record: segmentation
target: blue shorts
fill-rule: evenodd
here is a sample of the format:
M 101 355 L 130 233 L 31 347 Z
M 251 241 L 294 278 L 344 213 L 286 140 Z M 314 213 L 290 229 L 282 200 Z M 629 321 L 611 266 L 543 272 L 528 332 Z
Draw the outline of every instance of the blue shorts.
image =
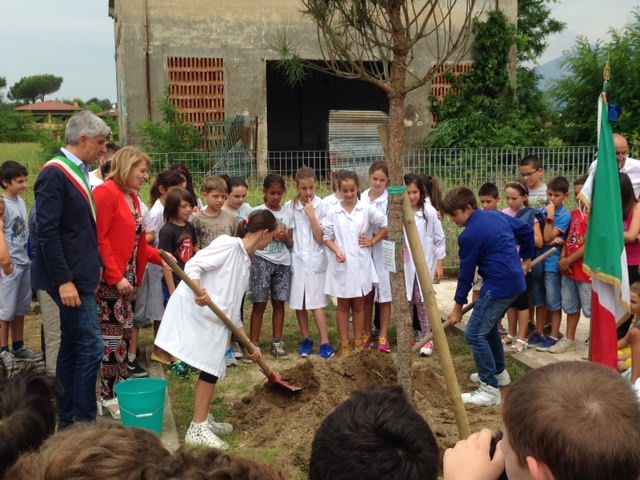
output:
M 547 272 L 545 271 L 542 277 L 533 279 L 532 286 L 532 295 L 533 305 L 536 307 L 545 307 L 550 311 L 560 311 L 562 308 L 561 283 L 561 274 L 558 272 Z
M 561 281 L 562 309 L 567 314 L 572 314 L 579 313 L 581 309 L 585 317 L 590 318 L 591 316 L 591 297 L 592 291 L 590 283 L 580 282 L 564 276 L 563 275 Z

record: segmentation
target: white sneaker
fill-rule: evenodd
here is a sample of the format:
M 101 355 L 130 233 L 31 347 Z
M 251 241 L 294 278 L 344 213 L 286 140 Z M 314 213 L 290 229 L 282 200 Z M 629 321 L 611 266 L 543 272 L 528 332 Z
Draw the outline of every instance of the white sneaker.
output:
M 219 422 L 215 422 L 213 416 L 210 412 L 207 417 L 207 422 L 212 431 L 217 435 L 225 435 L 230 434 L 233 430 L 233 426 L 228 423 Z
M 198 424 L 191 422 L 189 428 L 185 436 L 185 443 L 190 445 L 210 447 L 222 450 L 229 450 L 229 445 L 218 437 L 212 430 L 208 422 L 206 421 Z
M 501 404 L 501 395 L 499 389 L 483 383 L 481 383 L 479 388 L 472 392 L 462 394 L 461 396 L 464 403 L 472 404 L 482 406 L 496 406 Z
M 432 355 L 433 353 L 433 341 L 430 341 L 420 348 L 420 355 L 424 357 L 428 357 Z
M 500 387 L 504 387 L 509 385 L 511 383 L 511 379 L 508 372 L 505 368 L 504 370 L 496 375 L 497 380 Z M 478 372 L 477 372 L 470 375 L 470 380 L 475 383 L 481 383 Z
M 6 370 L 10 373 L 12 372 L 15 366 L 15 360 L 14 355 L 10 352 L 5 350 L 5 351 L 0 352 L 0 359 L 6 368 Z
M 556 344 L 550 347 L 548 351 L 555 354 L 563 353 L 571 351 L 576 351 L 576 340 L 569 340 L 565 337 L 561 338 Z

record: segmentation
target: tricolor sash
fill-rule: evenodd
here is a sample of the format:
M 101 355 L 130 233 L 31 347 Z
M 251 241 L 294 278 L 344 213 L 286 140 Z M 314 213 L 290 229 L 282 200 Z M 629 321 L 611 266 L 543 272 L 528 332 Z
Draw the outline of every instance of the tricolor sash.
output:
M 96 221 L 96 206 L 88 183 L 84 174 L 80 168 L 70 160 L 63 156 L 57 156 L 50 160 L 43 166 L 41 171 L 50 167 L 58 167 L 67 177 L 87 202 L 90 207 L 94 221 Z

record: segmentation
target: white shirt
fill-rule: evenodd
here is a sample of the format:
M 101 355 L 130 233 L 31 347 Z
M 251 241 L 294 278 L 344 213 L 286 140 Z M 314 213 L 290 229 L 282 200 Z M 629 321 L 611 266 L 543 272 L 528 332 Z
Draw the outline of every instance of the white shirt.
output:
M 414 213 L 414 219 L 422 247 L 432 279 L 435 273 L 438 261 L 443 260 L 446 256 L 446 241 L 441 222 L 438 218 L 436 210 L 430 204 L 425 203 L 424 210 L 419 210 Z M 404 235 L 404 248 L 403 252 L 404 266 L 404 274 L 407 297 L 407 300 L 411 300 L 413 289 L 413 284 L 416 273 L 416 269 L 412 254 L 408 246 L 408 241 L 405 230 Z M 420 291 L 422 302 L 424 299 L 421 290 Z
M 377 276 L 373 265 L 370 248 L 359 247 L 359 235 L 365 235 L 374 226 L 381 228 L 387 228 L 387 217 L 372 207 L 358 200 L 351 213 L 344 209 L 341 202 L 331 208 L 321 225 L 323 232 L 323 240 L 333 240 L 345 257 L 345 262 L 338 263 L 333 252 L 329 253 L 327 272 L 325 282 L 325 293 L 340 298 L 352 298 L 364 296 L 371 291 L 373 284 L 377 284 Z
M 95 172 L 98 170 L 94 170 L 89 172 L 89 185 L 91 190 L 104 183 L 104 180 L 97 177 Z
M 326 262 L 325 247 L 323 243 L 318 243 L 313 235 L 310 221 L 304 209 L 304 205 L 299 201 L 294 204 L 293 199 L 286 203 L 284 208 L 289 211 L 293 220 L 293 246 L 291 251 L 292 263 L 299 265 L 302 269 L 306 267 L 316 271 L 323 266 L 326 270 Z M 315 211 L 316 218 L 320 224 L 323 221 L 327 212 L 327 205 L 316 195 L 312 201 Z
M 291 258 L 289 250 L 284 242 L 274 240 L 263 250 L 258 250 L 254 253 L 258 256 L 278 265 L 291 265 Z M 278 225 L 284 225 L 286 231 L 293 227 L 293 220 L 290 210 L 283 207 L 278 211 L 273 211 L 264 204 L 259 206 L 254 207 L 254 210 L 266 209 L 272 212 L 277 221 Z
M 630 157 L 627 157 L 623 166 L 619 171 L 628 175 L 632 184 L 636 198 L 640 198 L 640 160 L 637 160 Z M 581 193 L 585 196 L 590 199 L 592 194 L 595 169 L 596 165 L 596 161 L 593 161 L 589 168 L 589 175 Z
M 198 369 L 222 378 L 226 370 L 225 355 L 229 331 L 221 320 L 207 307 L 200 307 L 195 303 L 194 294 L 185 282 L 180 282 L 168 303 L 155 342 L 158 346 L 177 358 Z M 240 310 L 243 296 L 249 285 L 250 258 L 244 247 L 243 241 L 239 238 L 222 235 L 194 255 L 185 265 L 185 273 L 191 278 L 200 280 L 202 288 L 206 289 L 213 302 L 228 316 L 235 326 L 241 329 Z

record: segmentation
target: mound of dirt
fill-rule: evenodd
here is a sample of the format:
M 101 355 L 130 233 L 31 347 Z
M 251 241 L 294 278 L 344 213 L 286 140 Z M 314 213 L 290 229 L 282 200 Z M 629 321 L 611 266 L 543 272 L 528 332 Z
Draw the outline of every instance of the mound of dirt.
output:
M 392 356 L 376 352 L 360 351 L 344 359 L 335 359 L 327 362 L 319 358 L 311 358 L 281 373 L 283 378 L 291 384 L 303 387 L 302 391 L 293 393 L 266 382 L 234 404 L 231 414 L 237 437 L 244 448 L 272 448 L 278 452 L 289 451 L 288 460 L 281 457 L 279 461 L 287 461 L 306 470 L 314 433 L 325 417 L 354 391 L 396 384 L 397 374 Z M 417 409 L 430 425 L 442 451 L 455 443 L 459 438 L 450 400 L 436 359 L 421 359 L 414 363 L 414 402 Z M 468 412 L 472 432 L 484 427 L 496 428 L 499 419 L 499 408 L 475 408 Z M 468 387 L 465 380 L 461 379 L 463 388 Z

